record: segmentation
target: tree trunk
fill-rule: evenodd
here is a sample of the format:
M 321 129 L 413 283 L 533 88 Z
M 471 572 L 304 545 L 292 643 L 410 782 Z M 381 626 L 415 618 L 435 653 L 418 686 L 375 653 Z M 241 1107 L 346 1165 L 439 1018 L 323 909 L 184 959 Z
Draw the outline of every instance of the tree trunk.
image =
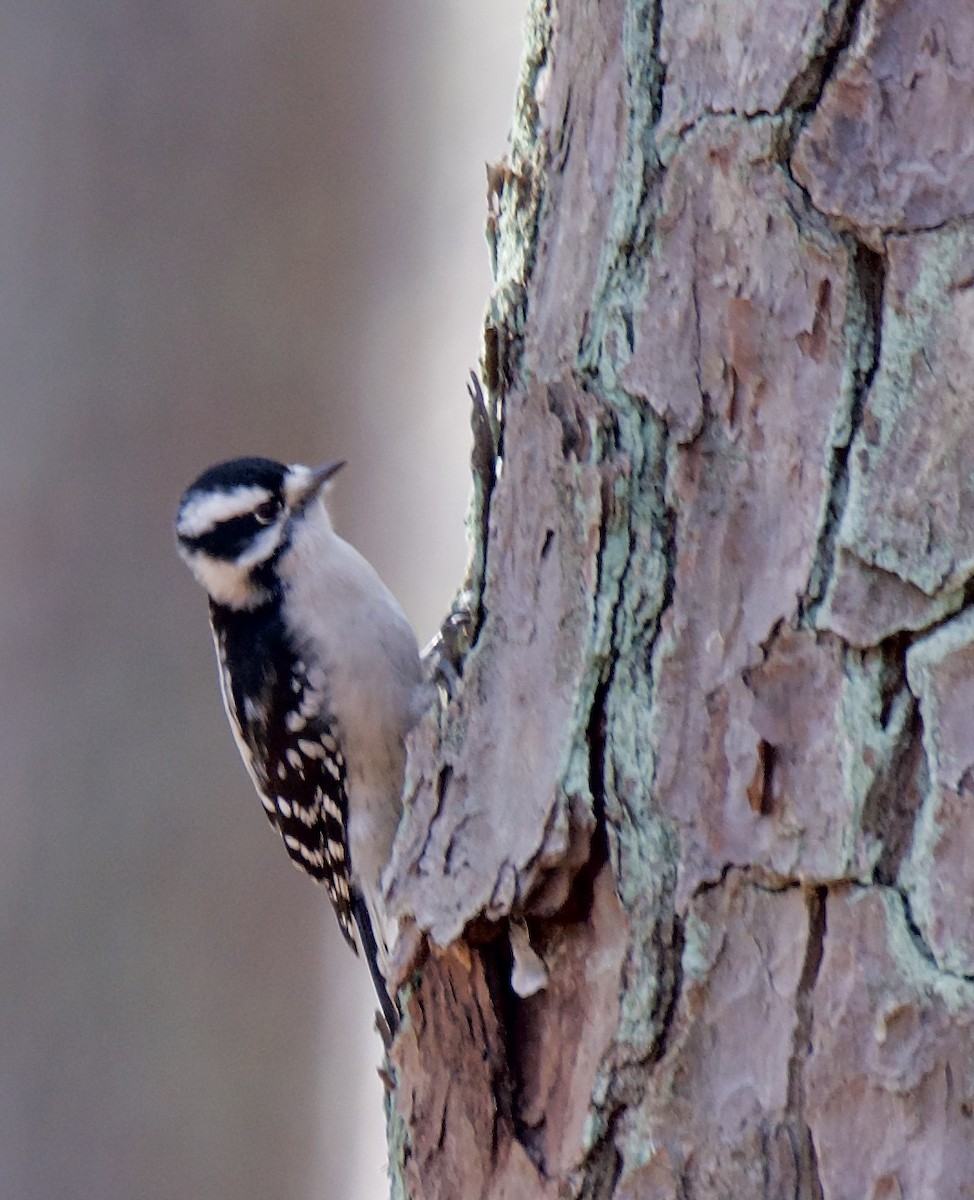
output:
M 533 9 L 509 161 L 495 170 L 490 224 L 497 280 L 486 327 L 486 366 L 497 439 L 496 475 L 481 467 L 472 521 L 477 629 L 458 693 L 413 745 L 411 804 L 390 874 L 391 898 L 429 939 L 410 981 L 404 1026 L 390 1056 L 393 1193 L 413 1200 L 538 1197 L 924 1198 L 974 1196 L 974 702 L 974 614 L 963 609 L 974 558 L 974 360 L 974 122 L 974 13 L 967 4 L 694 2 L 660 8 L 639 0 L 537 2 Z

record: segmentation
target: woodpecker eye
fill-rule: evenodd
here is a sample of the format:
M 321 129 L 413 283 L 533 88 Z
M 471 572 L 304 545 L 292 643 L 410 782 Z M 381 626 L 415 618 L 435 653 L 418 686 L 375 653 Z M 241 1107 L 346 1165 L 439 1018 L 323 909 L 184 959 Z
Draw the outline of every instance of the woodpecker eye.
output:
M 271 499 L 263 503 L 254 510 L 254 516 L 261 525 L 268 525 L 274 521 L 279 512 L 279 503 L 275 500 Z

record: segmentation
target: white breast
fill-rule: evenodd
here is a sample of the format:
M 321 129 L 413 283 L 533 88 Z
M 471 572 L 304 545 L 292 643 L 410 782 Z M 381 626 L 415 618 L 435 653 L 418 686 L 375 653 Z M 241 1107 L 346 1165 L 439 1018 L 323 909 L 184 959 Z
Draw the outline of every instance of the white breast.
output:
M 320 668 L 322 686 L 346 760 L 349 816 L 349 843 L 353 876 L 365 891 L 378 891 L 378 879 L 389 857 L 400 814 L 405 757 L 403 740 L 431 697 L 423 676 L 415 634 L 399 605 L 370 564 L 355 549 L 335 534 L 322 502 L 313 502 L 292 532 L 292 542 L 279 563 L 285 620 L 290 631 L 303 631 L 304 644 L 295 647 L 311 668 Z

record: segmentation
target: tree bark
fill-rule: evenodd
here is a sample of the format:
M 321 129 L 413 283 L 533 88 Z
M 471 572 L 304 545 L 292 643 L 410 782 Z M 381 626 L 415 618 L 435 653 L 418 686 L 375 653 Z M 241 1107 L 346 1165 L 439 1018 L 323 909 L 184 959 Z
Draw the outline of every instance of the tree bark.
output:
M 966 3 L 747 1 L 655 5 L 644 0 L 534 4 L 508 162 L 494 170 L 489 231 L 497 270 L 484 343 L 498 461 L 477 478 L 471 581 L 478 625 L 457 694 L 419 732 L 411 753 L 411 800 L 390 873 L 390 898 L 428 941 L 409 982 L 403 1028 L 391 1054 L 390 1136 L 394 1195 L 419 1198 L 612 1197 L 918 1198 L 974 1196 L 974 703 L 974 617 L 966 606 L 973 561 L 974 402 L 974 123 L 974 15 Z

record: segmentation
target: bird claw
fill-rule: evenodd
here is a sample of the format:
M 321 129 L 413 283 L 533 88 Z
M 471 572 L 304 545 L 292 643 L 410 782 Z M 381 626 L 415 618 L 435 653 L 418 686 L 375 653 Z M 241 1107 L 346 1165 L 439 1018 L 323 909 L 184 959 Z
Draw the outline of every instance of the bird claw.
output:
M 461 594 L 437 633 L 421 654 L 427 676 L 445 695 L 448 700 L 456 694 L 462 673 L 463 658 L 469 648 L 474 627 L 474 621 L 469 595 Z

